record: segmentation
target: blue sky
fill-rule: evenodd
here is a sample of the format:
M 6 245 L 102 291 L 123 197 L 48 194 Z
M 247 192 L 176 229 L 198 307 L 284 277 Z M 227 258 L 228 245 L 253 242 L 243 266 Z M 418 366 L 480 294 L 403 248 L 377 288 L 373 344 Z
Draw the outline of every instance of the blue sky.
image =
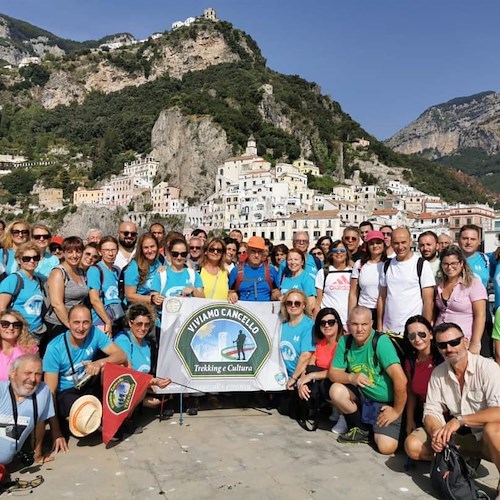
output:
M 500 91 L 500 63 L 498 55 L 500 44 L 500 2 L 496 0 L 369 0 L 348 1 L 330 0 L 251 0 L 20 0 L 0 0 L 0 12 L 29 22 L 63 37 L 78 40 L 93 39 L 117 32 L 129 32 L 138 38 L 170 28 L 171 22 L 202 13 L 205 7 L 215 7 L 219 17 L 250 34 L 258 43 L 271 68 L 287 74 L 296 74 L 317 83 L 369 132 L 381 139 L 385 139 L 413 120 L 428 107 L 454 98 L 488 90 Z

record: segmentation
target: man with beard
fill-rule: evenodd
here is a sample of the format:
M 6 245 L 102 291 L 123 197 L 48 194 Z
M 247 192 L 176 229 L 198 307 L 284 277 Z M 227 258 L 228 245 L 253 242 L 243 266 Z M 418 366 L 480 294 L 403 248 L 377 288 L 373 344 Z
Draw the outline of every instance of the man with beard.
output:
M 114 265 L 116 267 L 121 271 L 130 261 L 135 256 L 135 248 L 138 233 L 136 224 L 130 221 L 125 221 L 120 224 L 118 231 L 118 238 L 119 248 Z
M 445 360 L 433 370 L 428 387 L 423 419 L 425 428 L 416 429 L 406 440 L 405 447 L 408 455 L 413 459 L 431 461 L 435 452 L 441 452 L 453 437 L 457 446 L 465 457 L 483 458 L 495 464 L 496 468 L 500 471 L 500 368 L 494 361 L 469 352 L 467 346 L 468 342 L 460 327 L 453 323 L 442 323 L 435 329 L 434 334 L 439 352 Z
M 424 231 L 418 238 L 418 246 L 421 256 L 429 263 L 434 274 L 435 277 L 440 267 L 439 253 L 437 249 L 438 245 L 438 238 L 436 234 L 432 231 Z
M 54 406 L 52 397 L 48 386 L 42 382 L 42 360 L 36 355 L 28 354 L 19 357 L 12 362 L 9 371 L 9 381 L 0 381 L 0 464 L 8 464 L 22 448 L 24 443 L 30 435 L 36 426 L 36 434 L 34 459 L 42 461 L 41 451 L 43 434 L 46 420 L 54 417 Z M 54 441 L 53 451 L 68 451 L 67 444 L 56 428 L 52 426 Z M 24 453 L 25 457 L 30 454 Z

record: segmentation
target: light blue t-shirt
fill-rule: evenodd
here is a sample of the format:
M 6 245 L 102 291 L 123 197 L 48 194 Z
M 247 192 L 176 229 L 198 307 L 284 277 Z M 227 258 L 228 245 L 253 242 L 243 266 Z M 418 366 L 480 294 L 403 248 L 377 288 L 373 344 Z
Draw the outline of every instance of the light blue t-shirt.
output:
M 162 264 L 158 258 L 149 267 L 149 273 L 145 280 L 141 283 L 139 283 L 139 271 L 136 259 L 131 260 L 124 272 L 124 282 L 125 286 L 133 286 L 137 287 L 137 294 L 142 295 L 149 295 L 152 290 L 152 285 L 153 279 L 157 273 L 158 268 L 162 266 Z
M 13 249 L 7 250 L 0 248 L 0 274 L 3 274 L 4 272 L 9 275 L 15 272 L 20 268 L 15 258 L 15 253 Z
M 301 352 L 314 352 L 315 348 L 313 341 L 313 329 L 314 323 L 312 319 L 307 316 L 303 316 L 302 320 L 294 327 L 287 322 L 283 323 L 281 332 L 280 347 L 281 353 L 289 376 L 292 376 L 295 371 Z
M 60 264 L 59 258 L 55 255 L 53 255 L 49 252 L 45 252 L 41 260 L 35 270 L 35 274 L 44 281 L 46 281 L 50 273 L 54 268 Z
M 0 284 L 0 294 L 4 293 L 13 296 L 18 282 L 18 276 L 22 279 L 23 284 L 18 296 L 12 305 L 12 309 L 21 313 L 28 323 L 30 333 L 42 328 L 42 309 L 44 301 L 44 297 L 39 282 L 36 278 L 29 279 L 24 272 L 21 270 L 16 273 L 8 275 Z
M 0 464 L 7 464 L 12 461 L 16 452 L 16 444 L 12 404 L 12 400 L 9 393 L 9 382 L 3 380 L 0 384 L 0 424 L 3 432 L 0 432 Z M 21 449 L 23 444 L 33 431 L 35 425 L 34 418 L 32 396 L 17 404 L 18 414 L 17 424 L 19 437 L 17 446 L 17 450 Z M 55 414 L 52 395 L 47 385 L 43 382 L 41 382 L 35 393 L 37 403 L 38 421 L 44 421 L 54 416 Z
M 200 274 L 192 270 L 190 270 L 186 267 L 179 272 L 175 271 L 169 266 L 166 267 L 167 273 L 166 282 L 162 290 L 161 287 L 161 277 L 159 272 L 153 277 L 153 281 L 151 287 L 152 291 L 154 291 L 165 297 L 173 297 L 182 295 L 182 290 L 186 287 L 203 288 L 203 285 Z
M 85 361 L 92 361 L 97 351 L 106 349 L 111 344 L 111 340 L 107 336 L 101 329 L 92 326 L 83 344 L 79 347 L 75 347 L 71 344 L 69 331 L 59 335 L 52 340 L 48 345 L 43 360 L 43 371 L 49 373 L 55 373 L 59 375 L 57 393 L 76 386 L 74 385 L 85 377 Z M 71 363 L 65 346 L 64 337 L 65 335 L 75 370 L 75 376 L 74 378 Z
M 87 285 L 90 290 L 96 290 L 100 292 L 100 298 L 105 307 L 111 304 L 118 304 L 122 302 L 119 297 L 118 286 L 119 272 L 117 268 L 109 269 L 104 263 L 100 262 L 93 266 L 90 267 L 87 272 Z M 94 324 L 100 320 L 100 319 L 96 312 L 92 309 L 92 319 Z M 100 269 L 102 273 L 102 282 L 101 279 L 101 274 L 98 269 Z
M 312 278 L 314 281 L 318 272 L 318 268 L 314 256 L 308 253 L 306 255 L 305 270 Z M 285 258 L 280 264 L 278 271 L 277 283 L 280 283 L 282 281 L 282 277 L 285 272 L 285 269 L 287 264 Z
M 303 270 L 299 275 L 295 277 L 285 276 L 281 283 L 280 290 L 283 296 L 287 291 L 293 289 L 297 289 L 301 290 L 305 293 L 307 297 L 316 297 L 317 293 L 316 290 L 315 281 L 307 271 Z
M 133 369 L 143 373 L 149 373 L 151 369 L 151 349 L 148 343 L 143 339 L 140 346 L 137 343 L 132 337 L 131 332 L 122 331 L 114 338 L 114 342 L 124 351 L 127 356 L 130 367 Z
M 492 270 L 490 264 L 490 254 L 485 254 L 481 252 L 477 252 L 466 259 L 468 264 L 472 271 L 482 282 L 486 289 L 489 279 L 492 274 L 491 272 Z

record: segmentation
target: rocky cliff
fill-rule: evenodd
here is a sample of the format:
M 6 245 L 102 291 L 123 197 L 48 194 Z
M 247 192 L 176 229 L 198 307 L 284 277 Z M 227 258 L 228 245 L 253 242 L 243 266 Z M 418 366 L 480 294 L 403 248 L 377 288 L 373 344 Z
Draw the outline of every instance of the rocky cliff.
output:
M 500 93 L 492 92 L 486 92 L 472 96 L 454 99 L 443 104 L 433 106 L 428 109 L 413 122 L 390 138 L 386 143 L 395 151 L 407 154 L 424 154 L 428 157 L 435 158 L 451 155 L 462 149 L 478 148 L 491 155 L 500 153 Z
M 160 163 L 160 178 L 180 188 L 183 197 L 194 197 L 202 199 L 208 193 L 213 191 L 217 166 L 222 164 L 231 154 L 233 148 L 228 144 L 226 133 L 219 125 L 215 124 L 210 116 L 184 116 L 178 108 L 162 111 L 153 128 L 151 142 L 152 154 Z

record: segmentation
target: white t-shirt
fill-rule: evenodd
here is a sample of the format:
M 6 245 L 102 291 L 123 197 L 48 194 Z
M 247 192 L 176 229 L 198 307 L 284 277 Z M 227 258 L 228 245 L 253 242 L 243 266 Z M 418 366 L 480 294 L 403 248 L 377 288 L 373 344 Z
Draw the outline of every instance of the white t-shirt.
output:
M 135 256 L 135 248 L 130 256 L 130 257 L 125 256 L 120 249 L 118 252 L 114 263 L 114 267 L 118 268 L 120 272 Z
M 387 287 L 387 295 L 385 303 L 383 323 L 383 330 L 402 334 L 407 319 L 413 315 L 422 314 L 423 304 L 421 293 L 421 288 L 431 287 L 435 286 L 435 281 L 433 273 L 428 261 L 424 261 L 419 286 L 419 280 L 417 272 L 418 255 L 413 254 L 411 258 L 404 261 L 400 261 L 395 258 L 391 259 L 386 274 L 383 269 L 380 275 L 380 287 Z
M 330 307 L 336 309 L 340 316 L 345 327 L 348 315 L 348 300 L 350 288 L 350 281 L 352 269 L 349 267 L 342 271 L 338 271 L 331 265 L 326 280 L 326 286 L 324 286 L 325 278 L 324 269 L 319 270 L 315 279 L 315 287 L 319 290 L 323 290 L 323 295 L 321 304 L 321 308 Z
M 354 265 L 351 278 L 358 280 L 359 294 L 358 305 L 372 309 L 376 309 L 377 305 L 377 301 L 379 294 L 380 280 L 380 276 L 383 272 L 384 262 L 374 263 L 367 262 L 360 268 L 361 264 L 361 260 L 358 260 Z

